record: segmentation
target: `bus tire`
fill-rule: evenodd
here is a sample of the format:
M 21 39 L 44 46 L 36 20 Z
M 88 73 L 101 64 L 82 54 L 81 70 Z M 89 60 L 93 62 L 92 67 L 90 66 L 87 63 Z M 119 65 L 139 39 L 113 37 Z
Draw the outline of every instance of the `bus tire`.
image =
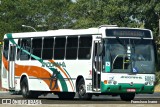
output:
M 135 95 L 135 93 L 126 93 L 124 94 L 125 93 L 121 94 L 120 95 L 121 100 L 128 101 L 130 101 L 134 99 Z
M 59 98 L 59 99 L 66 100 L 66 99 L 69 100 L 73 100 L 75 96 L 75 92 L 61 92 L 57 93 L 57 94 Z
M 79 99 L 84 100 L 90 100 L 92 98 L 92 94 L 88 93 L 86 93 L 86 89 L 84 79 L 82 77 L 78 83 L 77 90 Z
M 26 77 L 24 78 L 23 79 L 21 83 L 21 91 L 23 98 L 27 98 L 25 99 L 32 98 L 38 98 L 38 93 L 36 92 L 29 91 L 27 78 Z

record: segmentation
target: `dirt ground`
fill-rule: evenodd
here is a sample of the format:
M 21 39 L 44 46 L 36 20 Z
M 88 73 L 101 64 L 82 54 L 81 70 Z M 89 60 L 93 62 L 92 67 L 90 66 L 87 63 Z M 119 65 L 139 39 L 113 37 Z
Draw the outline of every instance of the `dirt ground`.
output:
M 159 84 L 155 86 L 155 90 L 153 91 L 157 92 L 160 92 L 160 84 Z

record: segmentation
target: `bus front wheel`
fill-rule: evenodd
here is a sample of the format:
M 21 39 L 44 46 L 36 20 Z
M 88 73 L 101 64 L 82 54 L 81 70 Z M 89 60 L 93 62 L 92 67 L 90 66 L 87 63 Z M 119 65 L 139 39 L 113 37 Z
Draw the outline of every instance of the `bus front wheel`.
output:
M 28 86 L 28 82 L 26 77 L 24 78 L 23 79 L 21 83 L 21 91 L 23 98 L 38 98 L 38 94 L 36 92 L 34 93 L 31 91 L 29 91 Z
M 128 101 L 130 101 L 134 99 L 135 95 L 135 93 L 122 93 L 124 94 L 120 94 L 120 96 L 121 100 Z
M 88 93 L 86 93 L 86 89 L 84 79 L 83 78 L 79 80 L 81 81 L 78 82 L 78 88 L 77 86 L 78 90 L 77 88 L 79 99 L 86 100 L 90 100 L 92 98 L 92 94 Z

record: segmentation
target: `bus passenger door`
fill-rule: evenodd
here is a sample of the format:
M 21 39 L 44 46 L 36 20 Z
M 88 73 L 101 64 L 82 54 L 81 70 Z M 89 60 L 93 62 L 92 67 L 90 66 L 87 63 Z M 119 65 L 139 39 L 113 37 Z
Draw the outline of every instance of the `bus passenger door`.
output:
M 9 50 L 10 48 L 9 53 L 9 69 L 8 78 L 9 90 L 14 90 L 15 86 L 15 77 L 14 79 L 15 75 L 15 60 L 16 46 L 12 44 L 11 43 Z
M 100 84 L 101 78 L 102 64 L 102 57 L 101 50 L 102 52 L 101 42 L 99 41 L 95 41 L 94 44 L 93 59 L 93 60 L 92 64 L 93 62 L 92 66 L 93 64 L 92 71 L 93 71 L 92 74 L 93 80 L 92 78 L 93 91 L 100 91 Z

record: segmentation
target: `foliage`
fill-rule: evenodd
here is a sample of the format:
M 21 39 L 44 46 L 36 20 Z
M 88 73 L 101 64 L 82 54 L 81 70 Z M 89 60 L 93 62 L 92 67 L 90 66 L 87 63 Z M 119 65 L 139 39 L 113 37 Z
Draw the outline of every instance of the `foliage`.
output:
M 81 28 L 96 27 L 100 25 L 106 24 L 110 25 L 111 24 L 126 27 L 140 27 L 150 29 L 153 31 L 158 48 L 159 50 L 160 44 L 160 40 L 158 36 L 159 34 L 158 22 L 160 18 L 160 0 L 104 0 L 76 0 L 76 2 L 71 2 L 74 0 L 0 0 L 0 41 L 5 33 L 24 32 L 29 32 L 34 30 L 27 28 L 23 28 L 22 25 L 28 25 L 33 27 L 39 31 L 42 30 L 54 29 L 71 28 Z M 160 49 L 159 52 L 160 55 Z
M 31 29 L 27 28 L 23 28 L 22 25 L 28 25 L 33 27 L 38 30 L 42 30 L 53 29 L 63 28 L 66 26 L 70 26 L 70 20 L 68 16 L 68 7 L 71 2 L 72 4 L 71 0 L 1 0 L 0 5 L 0 35 L 2 40 L 2 36 L 6 33 L 23 32 L 30 31 L 34 31 Z M 42 27 L 44 28 L 39 28 L 38 25 L 44 26 Z
M 160 1 L 156 0 L 142 0 L 144 1 L 136 0 L 86 0 L 77 0 L 77 1 L 72 8 L 72 15 L 75 21 L 74 26 L 76 28 L 86 27 L 90 27 L 97 26 L 103 24 L 115 24 L 119 26 L 130 27 L 143 27 L 152 30 L 157 37 L 158 33 L 158 23 L 160 8 Z
M 78 0 L 72 7 L 71 9 L 72 17 L 75 21 L 74 26 L 76 28 L 89 27 L 98 26 L 104 24 L 115 24 L 121 26 L 136 26 L 136 24 L 138 24 L 135 20 L 131 20 L 131 16 L 132 16 L 131 12 L 129 12 L 130 7 L 127 6 L 129 6 L 129 2 L 126 0 L 91 0 Z
M 156 72 L 156 83 L 154 84 L 157 84 L 155 85 L 160 84 L 160 72 Z
M 153 30 L 155 36 L 159 35 L 158 34 L 158 21 L 160 17 L 160 1 L 158 0 L 142 0 L 144 1 L 138 0 L 76 0 L 76 2 L 72 2 L 72 0 L 0 0 L 0 35 L 2 40 L 2 36 L 6 33 L 15 32 L 20 32 L 33 31 L 32 29 L 24 28 L 20 25 L 28 25 L 33 27 L 37 29 L 37 30 L 41 30 L 69 28 L 81 28 L 96 27 L 103 24 L 115 24 L 119 26 L 130 27 L 142 27 Z

